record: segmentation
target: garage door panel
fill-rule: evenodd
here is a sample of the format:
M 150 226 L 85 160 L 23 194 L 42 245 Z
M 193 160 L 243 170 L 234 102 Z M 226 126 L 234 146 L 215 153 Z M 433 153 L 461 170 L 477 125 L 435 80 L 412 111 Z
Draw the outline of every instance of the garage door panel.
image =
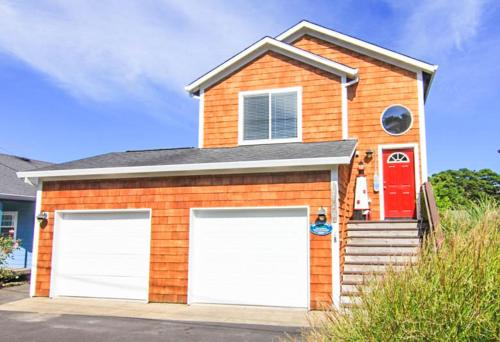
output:
M 117 254 L 104 254 L 102 255 L 76 256 L 66 255 L 63 260 L 61 260 L 57 266 L 58 274 L 74 275 L 93 276 L 91 275 L 100 276 L 108 275 L 111 276 L 138 276 L 147 277 L 148 273 L 148 268 L 143 267 L 148 261 L 143 255 Z
M 202 211 L 194 217 L 191 247 L 190 302 L 303 307 L 307 307 L 308 280 L 308 250 L 307 209 L 224 210 Z
M 150 226 L 150 214 L 146 211 L 121 211 L 113 212 L 63 213 L 56 226 L 55 239 L 55 257 L 52 277 L 54 281 L 51 296 L 72 296 L 135 299 L 147 300 L 149 282 Z
M 58 279 L 58 286 L 65 289 L 63 296 L 87 297 L 106 298 L 129 299 L 144 299 L 144 294 L 147 288 L 142 277 L 127 277 L 125 280 L 124 277 L 100 276 L 97 278 L 94 276 L 72 276 L 64 275 Z M 85 292 L 80 291 L 84 288 Z

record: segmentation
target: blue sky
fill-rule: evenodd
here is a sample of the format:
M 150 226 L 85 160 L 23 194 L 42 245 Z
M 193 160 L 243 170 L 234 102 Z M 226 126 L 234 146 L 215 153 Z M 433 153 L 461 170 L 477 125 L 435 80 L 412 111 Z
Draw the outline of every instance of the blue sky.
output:
M 426 105 L 429 164 L 430 173 L 450 168 L 491 168 L 500 173 L 500 69 L 500 7 L 497 1 L 478 0 L 360 1 L 211 1 L 155 0 L 130 1 L 66 0 L 15 1 L 3 0 L 0 4 L 0 118 L 3 125 L 0 151 L 55 162 L 60 162 L 113 151 L 197 145 L 197 102 L 184 92 L 183 86 L 266 34 L 274 36 L 303 19 L 308 20 L 439 65 L 439 70 Z

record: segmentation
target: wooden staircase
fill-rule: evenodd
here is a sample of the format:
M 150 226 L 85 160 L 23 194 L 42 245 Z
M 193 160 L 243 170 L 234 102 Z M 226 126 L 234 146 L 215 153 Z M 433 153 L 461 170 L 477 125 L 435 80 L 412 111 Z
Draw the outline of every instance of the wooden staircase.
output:
M 418 250 L 421 240 L 417 220 L 406 220 L 404 221 L 352 221 L 348 223 L 347 232 L 347 242 L 345 250 L 344 268 L 341 285 L 341 306 L 348 307 L 354 305 L 359 301 L 359 289 L 368 280 L 373 277 L 382 277 L 389 264 L 396 270 L 400 270 L 411 263 L 416 262 Z

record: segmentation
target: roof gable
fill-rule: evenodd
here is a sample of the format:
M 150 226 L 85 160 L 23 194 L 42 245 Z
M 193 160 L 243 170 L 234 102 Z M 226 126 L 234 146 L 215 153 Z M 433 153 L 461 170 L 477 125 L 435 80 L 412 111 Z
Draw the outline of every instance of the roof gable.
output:
M 438 66 L 405 55 L 347 35 L 341 33 L 307 21 L 301 21 L 301 22 L 282 33 L 275 38 L 278 40 L 290 44 L 305 35 L 309 35 L 317 38 L 354 51 L 411 71 L 421 71 L 433 75 L 436 71 Z
M 272 51 L 337 75 L 352 78 L 356 77 L 357 73 L 357 69 L 352 68 L 317 55 L 269 37 L 265 37 L 239 53 L 185 87 L 186 92 L 187 91 L 192 95 L 199 95 L 199 91 L 212 85 L 231 74 L 243 66 L 267 52 Z

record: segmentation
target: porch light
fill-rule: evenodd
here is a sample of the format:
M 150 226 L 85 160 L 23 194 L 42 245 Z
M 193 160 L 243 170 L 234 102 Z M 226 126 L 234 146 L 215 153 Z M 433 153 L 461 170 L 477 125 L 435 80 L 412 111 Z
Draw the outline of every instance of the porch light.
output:
M 42 228 L 46 226 L 48 219 L 48 213 L 46 212 L 40 212 L 36 217 L 36 218 L 38 222 Z
M 373 152 L 374 153 L 372 149 L 368 149 L 365 153 L 365 159 L 367 160 L 371 160 L 373 156 Z
M 326 223 L 327 218 L 326 209 L 322 207 L 318 210 L 318 214 L 316 222 L 319 223 Z

